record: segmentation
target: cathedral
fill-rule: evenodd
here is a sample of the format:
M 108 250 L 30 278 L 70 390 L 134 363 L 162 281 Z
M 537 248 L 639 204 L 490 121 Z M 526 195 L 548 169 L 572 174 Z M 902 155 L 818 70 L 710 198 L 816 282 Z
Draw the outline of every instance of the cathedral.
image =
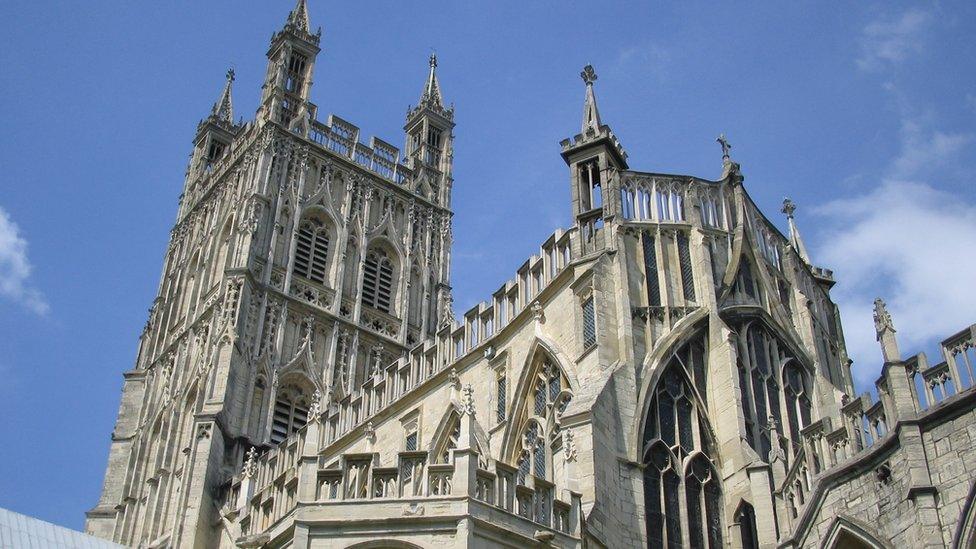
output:
M 719 180 L 634 170 L 620 140 L 599 116 L 593 67 L 585 66 L 581 131 L 559 144 L 570 177 L 572 225 L 543 239 L 538 251 L 481 303 L 455 316 L 451 288 L 454 109 L 444 101 L 433 55 L 418 103 L 406 113 L 403 149 L 373 136 L 366 143 L 357 126 L 334 115 L 320 117 L 310 91 L 322 33 L 311 28 L 306 0 L 300 0 L 271 40 L 260 105 L 252 121 L 233 117 L 233 71 L 208 117 L 198 125 L 158 288 L 132 369 L 126 372 L 101 497 L 87 515 L 86 532 L 125 546 L 225 548 L 811 548 L 976 547 L 976 473 L 964 464 L 976 459 L 976 324 L 945 338 L 937 362 L 899 352 L 893 320 L 880 299 L 875 302 L 875 325 L 884 360 L 874 392 L 857 395 L 837 307 L 830 298 L 834 274 L 812 262 L 797 228 L 794 203 L 784 200 L 786 235 L 751 200 L 726 137 L 720 137 L 723 171 Z

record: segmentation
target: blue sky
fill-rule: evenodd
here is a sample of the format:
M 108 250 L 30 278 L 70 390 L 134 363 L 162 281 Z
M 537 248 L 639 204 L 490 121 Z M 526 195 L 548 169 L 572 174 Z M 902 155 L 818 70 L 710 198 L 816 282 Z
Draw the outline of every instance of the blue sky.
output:
M 405 109 L 419 98 L 430 48 L 436 49 L 444 98 L 456 104 L 454 288 L 461 310 L 490 295 L 556 227 L 569 224 L 568 171 L 559 156 L 558 141 L 578 131 L 584 90 L 578 74 L 586 62 L 596 66 L 601 114 L 623 141 L 634 169 L 718 177 L 722 166 L 716 135 L 727 133 L 752 197 L 783 228 L 779 205 L 787 194 L 799 204 L 798 221 L 815 263 L 835 269 L 849 346 L 862 387 L 878 376 L 879 364 L 869 306 L 876 294 L 887 297 L 904 351 L 932 350 L 939 339 L 976 320 L 976 193 L 970 172 L 976 164 L 976 3 L 785 3 L 735 2 L 721 5 L 606 2 L 310 2 L 312 23 L 325 29 L 312 94 L 322 113 L 333 112 L 390 143 L 401 143 Z M 132 366 L 138 336 L 155 292 L 196 123 L 216 100 L 228 65 L 236 68 L 236 113 L 251 118 L 259 97 L 268 39 L 292 7 L 291 0 L 250 2 L 202 1 L 133 2 L 92 0 L 85 2 L 5 2 L 0 5 L 0 121 L 0 441 L 0 506 L 76 528 L 98 496 L 124 371 Z

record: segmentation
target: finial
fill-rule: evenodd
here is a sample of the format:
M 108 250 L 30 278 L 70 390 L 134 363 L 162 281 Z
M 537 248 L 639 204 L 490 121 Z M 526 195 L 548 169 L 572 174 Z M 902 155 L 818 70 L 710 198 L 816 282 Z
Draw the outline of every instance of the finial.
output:
M 789 235 L 790 243 L 799 256 L 806 264 L 810 265 L 811 261 L 800 233 L 795 221 L 794 216 L 796 209 L 796 204 L 790 198 L 786 197 L 783 201 L 781 211 L 786 214 L 789 228 Z
M 721 133 L 716 141 L 721 145 L 723 155 L 723 159 L 729 159 L 730 157 L 729 152 L 732 147 L 728 141 L 724 133 Z
M 587 64 L 583 69 L 580 75 L 583 80 L 587 86 L 592 86 L 597 79 L 597 75 L 592 65 Z
M 429 65 L 432 69 L 437 67 L 437 61 L 436 52 L 432 52 L 429 57 Z
M 796 210 L 796 205 L 790 198 L 786 197 L 783 201 L 783 204 L 781 210 L 786 215 L 788 219 L 793 219 L 795 210 Z
M 583 118 L 581 126 L 581 135 L 592 138 L 600 134 L 602 125 L 597 106 L 593 84 L 597 78 L 596 73 L 592 65 L 587 64 L 580 74 L 586 85 L 584 104 Z
M 226 73 L 226 77 L 227 81 L 231 82 L 235 81 L 235 71 L 233 68 L 229 68 Z

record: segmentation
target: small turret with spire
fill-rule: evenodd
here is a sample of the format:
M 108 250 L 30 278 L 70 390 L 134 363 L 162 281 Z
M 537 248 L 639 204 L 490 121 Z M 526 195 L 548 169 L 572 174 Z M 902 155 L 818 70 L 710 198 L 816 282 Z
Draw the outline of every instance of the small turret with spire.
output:
M 428 60 L 428 72 L 418 104 L 408 108 L 404 127 L 406 163 L 413 169 L 413 182 L 415 192 L 442 207 L 450 209 L 453 189 L 453 173 L 454 105 L 446 106 L 437 74 L 438 62 L 436 54 L 431 53 Z M 450 278 L 450 266 L 451 234 L 449 230 L 444 234 L 445 244 L 441 264 L 443 270 L 437 284 L 431 290 L 437 301 L 436 309 L 442 320 L 452 313 L 451 288 L 447 282 Z
M 207 117 L 199 122 L 194 140 L 194 148 L 187 174 L 187 184 L 200 174 L 206 172 L 216 162 L 222 158 L 242 126 L 234 122 L 232 91 L 235 73 L 231 67 L 226 73 L 226 80 L 223 88 Z
M 263 90 L 261 104 L 258 111 L 258 119 L 262 122 L 273 121 L 288 126 L 296 119 L 314 117 L 315 107 L 309 102 L 311 82 L 316 56 L 320 51 L 321 27 L 313 34 L 310 30 L 309 14 L 306 0 L 297 0 L 296 6 L 290 11 L 282 29 L 273 34 L 267 56 L 269 60 Z
M 235 71 L 231 67 L 226 73 L 226 82 L 223 90 L 220 96 L 213 106 L 210 118 L 219 123 L 233 125 L 234 121 L 232 94 L 232 85 L 235 79 Z
M 573 215 L 583 234 L 595 236 L 605 221 L 615 214 L 615 201 L 604 198 L 616 196 L 618 192 L 618 171 L 628 169 L 627 154 L 608 125 L 601 120 L 594 88 L 598 76 L 592 65 L 585 65 L 580 74 L 585 86 L 584 101 L 580 133 L 571 139 L 561 141 L 561 154 L 571 171 L 571 195 Z M 594 239 L 587 237 L 588 243 Z
M 418 104 L 408 109 L 405 126 L 407 156 L 416 168 L 423 168 L 436 171 L 440 175 L 449 175 L 451 171 L 454 108 L 445 106 L 436 70 L 438 65 L 436 54 L 431 53 L 428 61 L 429 69 Z M 442 183 L 450 184 L 449 180 Z

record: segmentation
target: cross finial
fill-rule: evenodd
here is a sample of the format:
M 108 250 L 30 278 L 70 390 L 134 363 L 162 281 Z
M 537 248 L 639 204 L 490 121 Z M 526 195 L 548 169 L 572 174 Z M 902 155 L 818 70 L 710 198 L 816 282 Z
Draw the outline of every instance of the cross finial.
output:
M 597 79 L 597 75 L 592 65 L 587 64 L 583 69 L 580 75 L 583 80 L 587 86 L 592 86 Z
M 233 82 L 235 79 L 235 72 L 233 68 L 229 68 L 227 72 L 226 73 L 226 77 L 228 81 Z
M 431 68 L 433 68 L 437 67 L 437 60 L 436 53 L 432 52 L 429 57 L 429 64 Z
M 796 209 L 796 205 L 790 198 L 786 197 L 783 201 L 782 209 L 780 210 L 786 215 L 788 219 L 792 219 L 794 217 L 794 213 Z
M 723 133 L 715 140 L 721 145 L 723 154 L 723 159 L 727 159 L 730 158 L 729 152 L 732 147 L 728 141 L 724 133 Z

